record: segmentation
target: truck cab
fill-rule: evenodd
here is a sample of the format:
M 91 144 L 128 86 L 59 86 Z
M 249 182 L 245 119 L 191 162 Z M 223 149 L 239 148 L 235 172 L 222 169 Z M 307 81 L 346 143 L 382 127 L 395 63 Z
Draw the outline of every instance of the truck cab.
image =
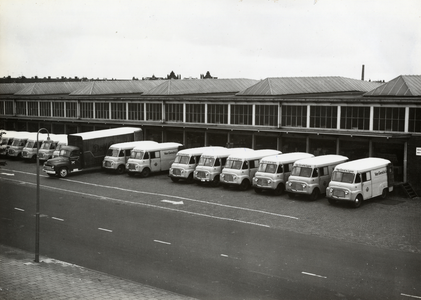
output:
M 58 145 L 63 144 L 63 143 L 67 144 L 67 135 L 65 134 L 50 134 L 50 139 L 43 142 L 40 149 L 39 150 L 39 160 L 41 161 L 45 161 L 53 157 L 54 151 L 58 150 Z M 57 155 L 58 157 L 58 152 Z
M 66 178 L 69 173 L 78 171 L 82 169 L 82 163 L 83 157 L 81 152 L 79 148 L 74 146 L 63 146 L 60 152 L 58 157 L 47 160 L 44 164 L 43 170 L 50 176 L 55 176 L 57 175 L 62 178 Z

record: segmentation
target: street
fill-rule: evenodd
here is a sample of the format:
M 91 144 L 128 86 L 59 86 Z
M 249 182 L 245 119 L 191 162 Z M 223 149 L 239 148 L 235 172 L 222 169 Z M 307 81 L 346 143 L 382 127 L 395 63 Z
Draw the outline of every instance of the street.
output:
M 356 210 L 344 205 L 330 206 L 325 198 L 311 202 L 304 198 L 290 199 L 285 195 L 256 194 L 253 190 L 243 191 L 172 182 L 165 173 L 147 178 L 141 178 L 102 172 L 79 173 L 66 179 L 50 178 L 41 172 L 41 209 L 40 250 L 41 254 L 82 266 L 201 299 L 407 299 L 421 297 L 421 242 L 420 221 L 421 203 L 396 196 L 383 200 L 374 199 Z M 28 250 L 34 249 L 35 233 L 36 165 L 18 161 L 10 161 L 0 171 L 0 243 Z

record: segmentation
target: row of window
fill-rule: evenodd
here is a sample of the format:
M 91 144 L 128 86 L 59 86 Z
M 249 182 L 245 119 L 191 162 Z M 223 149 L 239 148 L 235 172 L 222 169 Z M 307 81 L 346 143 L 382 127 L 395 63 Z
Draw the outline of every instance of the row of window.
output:
M 279 122 L 279 105 L 217 104 L 208 104 L 172 103 L 163 105 L 162 103 L 80 102 L 80 107 L 78 111 L 78 103 L 70 101 L 30 101 L 16 101 L 15 114 L 19 116 L 30 116 L 64 118 L 99 119 L 146 121 L 159 121 L 216 124 L 251 125 L 276 127 L 279 125 L 285 127 L 292 127 L 338 129 L 387 131 L 406 132 L 421 132 L 421 108 L 390 107 L 299 105 L 284 105 L 280 106 L 281 118 Z M 14 115 L 13 101 L 0 101 L 0 115 Z

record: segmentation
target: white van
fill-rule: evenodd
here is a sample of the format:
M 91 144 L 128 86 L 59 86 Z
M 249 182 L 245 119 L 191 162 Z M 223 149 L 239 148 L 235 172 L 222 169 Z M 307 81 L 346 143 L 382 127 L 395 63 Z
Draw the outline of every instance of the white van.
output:
M 57 145 L 54 151 L 53 150 L 52 158 L 55 158 L 60 156 L 60 152 L 63 146 L 67 146 L 68 145 L 68 141 L 67 134 L 65 139 L 61 139 L 59 140 Z
M 10 146 L 13 142 L 13 138 L 17 135 L 17 132 L 15 131 L 5 130 L 1 130 L 1 134 L 0 151 L 0 155 L 4 156 L 8 155 L 8 150 Z
M 337 165 L 348 161 L 348 157 L 337 155 L 324 155 L 315 157 L 299 160 L 294 163 L 293 169 L 286 185 L 286 190 L 289 196 L 293 197 L 297 194 L 308 195 L 311 200 L 316 200 L 320 195 L 325 193 L 331 178 L 332 172 Z
M 8 156 L 12 158 L 21 158 L 22 154 L 22 151 L 26 144 L 28 139 L 31 135 L 31 133 L 29 132 L 17 132 L 13 139 L 13 143 L 9 146 L 8 151 Z
M 171 165 L 175 159 L 177 153 L 183 146 L 182 144 L 173 142 L 163 142 L 165 143 L 160 143 L 141 146 L 135 147 L 132 151 L 130 157 L 127 162 L 126 167 L 127 171 L 130 176 L 134 176 L 135 174 L 139 174 L 143 177 L 148 177 L 152 171 L 153 172 L 168 171 Z
M 354 207 L 359 207 L 363 201 L 379 196 L 385 198 L 389 192 L 393 192 L 393 183 L 394 179 L 393 172 L 393 165 L 389 160 L 371 157 L 347 162 L 336 166 L 332 176 L 332 178 L 326 193 L 329 203 L 333 204 L 339 201 L 353 202 Z
M 231 154 L 227 159 L 227 161 L 221 175 L 221 182 L 225 188 L 232 186 L 238 186 L 240 190 L 244 190 L 248 189 L 251 185 L 252 179 L 257 171 L 259 166 L 260 160 L 264 157 L 283 153 L 277 150 L 265 149 L 261 150 L 257 150 L 247 151 Z
M 199 183 L 207 183 L 217 187 L 220 183 L 220 175 L 226 163 L 228 156 L 237 152 L 253 151 L 252 149 L 246 148 L 220 148 L 222 149 L 212 147 L 211 149 L 203 153 L 200 158 L 199 162 L 193 174 L 194 179 Z
M 292 153 L 288 153 L 272 156 L 264 157 L 260 162 L 259 167 L 253 179 L 253 186 L 256 193 L 260 193 L 264 190 L 273 191 L 275 195 L 281 195 L 285 190 L 285 185 L 291 173 L 294 164 L 297 160 L 314 157 L 314 155 L 308 153 L 300 152 L 294 152 Z
M 23 159 L 30 161 L 36 161 L 37 155 L 37 151 L 45 140 L 49 139 L 49 135 L 44 133 L 31 133 L 28 135 L 28 139 L 25 145 L 25 146 L 22 150 L 21 155 Z
M 177 182 L 181 179 L 185 180 L 190 183 L 194 181 L 193 174 L 194 171 L 199 162 L 200 158 L 203 153 L 212 149 L 224 149 L 224 147 L 216 146 L 210 146 L 206 147 L 201 147 L 185 149 L 178 152 L 174 161 L 169 171 L 169 176 L 173 182 Z
M 53 157 L 53 154 L 59 144 L 65 142 L 67 145 L 67 135 L 65 134 L 50 134 L 50 139 L 48 140 L 44 140 L 39 151 L 39 160 L 41 161 L 45 161 Z
M 118 143 L 111 145 L 107 151 L 106 155 L 103 160 L 102 167 L 106 170 L 114 171 L 119 174 L 125 173 L 126 169 L 126 164 L 131 155 L 131 151 L 136 147 L 141 147 L 151 145 L 155 145 L 159 143 L 152 141 L 134 141 L 132 142 L 128 142 Z

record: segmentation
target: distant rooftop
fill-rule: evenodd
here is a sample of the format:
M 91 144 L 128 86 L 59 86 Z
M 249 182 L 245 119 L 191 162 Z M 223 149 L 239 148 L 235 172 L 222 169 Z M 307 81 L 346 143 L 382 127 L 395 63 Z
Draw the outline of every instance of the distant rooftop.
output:
M 401 75 L 390 81 L 364 94 L 364 96 L 395 96 L 393 97 L 400 96 L 421 96 L 421 75 Z

